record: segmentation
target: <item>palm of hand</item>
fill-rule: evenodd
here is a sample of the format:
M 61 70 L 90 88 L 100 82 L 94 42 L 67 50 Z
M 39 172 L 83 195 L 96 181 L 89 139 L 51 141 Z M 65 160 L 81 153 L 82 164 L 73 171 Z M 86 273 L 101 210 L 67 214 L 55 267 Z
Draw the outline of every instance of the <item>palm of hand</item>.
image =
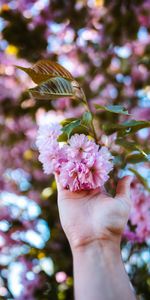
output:
M 64 190 L 59 186 L 58 191 L 58 202 L 60 218 L 62 226 L 72 247 L 76 247 L 84 245 L 96 240 L 117 240 L 120 242 L 122 232 L 127 222 L 129 214 L 130 208 L 130 203 L 129 190 L 130 178 L 126 177 L 120 181 L 118 187 L 117 197 L 113 198 L 103 193 L 101 193 L 97 190 L 88 192 L 84 192 L 72 193 L 70 191 Z

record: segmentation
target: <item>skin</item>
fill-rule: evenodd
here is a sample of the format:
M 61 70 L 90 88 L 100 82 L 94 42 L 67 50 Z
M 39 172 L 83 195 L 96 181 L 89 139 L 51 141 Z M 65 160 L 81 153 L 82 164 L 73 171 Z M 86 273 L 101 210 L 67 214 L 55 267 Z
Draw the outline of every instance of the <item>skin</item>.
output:
M 131 206 L 130 195 L 130 183 L 132 179 L 131 175 L 119 180 L 116 192 L 116 196 L 113 198 L 104 192 L 100 192 L 99 189 L 90 191 L 74 192 L 74 193 L 64 189 L 60 186 L 58 176 L 56 175 L 57 186 L 58 190 L 58 205 L 60 218 L 63 229 L 69 241 L 73 256 L 75 291 L 75 300 L 136 300 L 135 296 L 130 284 L 129 279 L 125 271 L 120 252 L 120 247 L 121 237 L 128 219 Z

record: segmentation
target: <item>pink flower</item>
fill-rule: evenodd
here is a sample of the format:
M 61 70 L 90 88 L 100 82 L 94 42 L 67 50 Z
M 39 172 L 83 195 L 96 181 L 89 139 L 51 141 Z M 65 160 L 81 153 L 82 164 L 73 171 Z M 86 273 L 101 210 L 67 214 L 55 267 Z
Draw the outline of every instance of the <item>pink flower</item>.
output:
M 102 147 L 99 151 L 99 147 L 93 140 L 89 140 L 88 137 L 83 134 L 76 134 L 69 139 L 68 144 L 66 144 L 61 147 L 57 139 L 61 131 L 60 132 L 61 127 L 56 124 L 52 124 L 43 126 L 39 130 L 36 144 L 38 147 L 40 152 L 39 159 L 43 166 L 44 172 L 47 174 L 55 173 L 55 172 L 59 174 L 60 182 L 64 188 L 70 189 L 70 191 L 87 190 L 94 189 L 98 187 L 102 187 L 109 177 L 108 174 L 112 169 L 113 166 L 112 161 L 112 157 L 106 146 Z
M 67 274 L 65 272 L 61 271 L 59 272 L 57 272 L 55 276 L 57 282 L 60 283 L 65 282 L 67 278 Z
M 130 218 L 131 226 L 132 224 L 135 228 L 134 231 L 137 238 L 139 240 L 142 242 L 146 240 L 148 238 L 150 238 L 150 194 L 144 188 L 141 184 L 134 180 L 131 187 L 131 196 L 133 205 L 132 206 L 130 217 L 129 220 Z M 129 227 L 128 230 L 129 232 Z
M 89 159 L 81 158 L 79 161 L 79 154 L 77 150 L 77 156 L 75 156 L 75 160 L 73 158 L 68 161 L 63 163 L 61 168 L 60 169 L 60 182 L 64 188 L 68 188 L 72 191 L 82 190 L 86 190 L 95 189 L 99 187 L 102 187 L 104 184 L 108 179 L 109 178 L 108 173 L 112 170 L 113 164 L 110 160 L 112 157 L 110 153 L 106 147 L 102 147 L 99 151 L 97 146 L 95 149 L 93 147 L 93 152 L 90 153 Z M 77 137 L 79 135 L 76 135 L 76 139 Z M 68 146 L 68 151 L 70 150 Z M 76 157 L 78 157 L 77 161 Z M 86 148 L 83 149 L 86 150 Z
M 57 139 L 61 132 L 61 126 L 57 123 L 50 123 L 52 124 L 40 126 L 38 131 L 36 143 L 40 153 L 39 158 L 40 161 L 43 165 L 44 173 L 49 174 L 51 174 L 59 171 L 60 163 L 63 159 L 65 151 L 62 151 L 57 140 Z
M 41 150 L 39 157 L 39 161 L 43 164 L 43 167 L 44 173 L 49 174 L 51 174 L 55 172 L 55 171 L 58 167 L 58 160 L 59 146 L 56 142 L 52 143 L 51 144 L 48 148 Z
M 149 120 L 150 112 L 150 107 L 145 107 L 143 108 L 139 107 L 135 107 L 135 108 L 131 110 L 132 115 L 132 119 L 133 117 L 137 120 L 145 120 L 145 121 Z
M 66 153 L 65 149 L 59 147 L 59 143 L 54 141 L 49 146 L 49 147 L 42 149 L 39 156 L 39 160 L 43 165 L 43 167 L 44 173 L 49 174 L 54 174 L 55 172 L 59 173 L 60 168 L 63 162 L 67 161 L 66 157 Z
M 48 126 L 48 124 L 40 126 L 37 135 L 36 144 L 40 152 L 43 148 L 43 147 L 47 147 L 51 146 L 51 143 L 55 141 L 55 142 L 57 141 L 57 137 L 61 134 L 61 126 L 57 123 L 50 123 Z
M 87 136 L 83 134 L 76 134 L 72 136 L 69 141 L 69 146 L 67 146 L 68 152 L 68 157 L 69 159 L 73 159 L 76 161 L 80 161 L 81 159 L 85 159 L 90 157 L 92 153 L 93 156 L 98 150 L 98 145 L 96 145 L 94 141 L 90 140 L 89 140 Z
M 84 178 L 85 178 L 86 173 L 88 173 L 89 169 L 82 163 L 81 163 L 69 161 L 67 162 L 62 164 L 59 177 L 60 182 L 64 188 L 67 188 L 71 190 L 69 191 L 74 191 L 81 190 L 82 188 L 82 183 L 81 179 Z

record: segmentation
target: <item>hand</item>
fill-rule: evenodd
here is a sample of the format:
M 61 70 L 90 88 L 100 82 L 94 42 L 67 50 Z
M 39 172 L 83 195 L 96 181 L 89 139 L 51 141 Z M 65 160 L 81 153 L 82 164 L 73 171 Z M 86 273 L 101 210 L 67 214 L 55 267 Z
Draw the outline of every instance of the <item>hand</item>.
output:
M 58 204 L 61 223 L 71 246 L 73 257 L 73 262 L 75 294 L 75 300 L 83 300 L 86 293 L 86 300 L 98 300 L 101 294 L 101 299 L 106 300 L 127 300 L 135 300 L 135 295 L 129 283 L 129 279 L 125 271 L 120 254 L 120 242 L 123 231 L 128 219 L 130 208 L 130 183 L 133 177 L 127 176 L 122 179 L 120 179 L 117 186 L 116 197 L 112 197 L 103 192 L 103 193 L 98 190 L 77 192 L 71 192 L 62 188 L 59 183 L 59 176 L 56 177 L 58 190 Z
M 105 193 L 101 193 L 99 189 L 90 191 L 72 192 L 65 190 L 60 186 L 59 182 L 59 178 L 60 177 L 56 176 L 57 185 L 58 189 L 58 203 L 60 218 L 62 226 L 71 246 L 72 250 L 76 248 L 88 245 L 93 242 L 97 241 L 101 243 L 112 242 L 120 246 L 121 237 L 128 219 L 131 204 L 130 199 L 130 185 L 132 178 L 131 176 L 127 176 L 119 180 L 117 187 L 116 195 L 114 198 L 110 196 Z

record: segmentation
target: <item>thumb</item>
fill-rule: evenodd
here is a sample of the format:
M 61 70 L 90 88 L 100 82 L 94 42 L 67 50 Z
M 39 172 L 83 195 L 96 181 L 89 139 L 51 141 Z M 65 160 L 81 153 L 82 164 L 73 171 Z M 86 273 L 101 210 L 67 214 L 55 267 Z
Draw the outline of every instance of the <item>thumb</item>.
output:
M 133 177 L 131 176 L 126 176 L 122 178 L 121 178 L 118 183 L 117 186 L 116 192 L 116 196 L 117 198 L 121 198 L 125 199 L 130 200 L 130 186 L 131 182 L 133 179 Z

